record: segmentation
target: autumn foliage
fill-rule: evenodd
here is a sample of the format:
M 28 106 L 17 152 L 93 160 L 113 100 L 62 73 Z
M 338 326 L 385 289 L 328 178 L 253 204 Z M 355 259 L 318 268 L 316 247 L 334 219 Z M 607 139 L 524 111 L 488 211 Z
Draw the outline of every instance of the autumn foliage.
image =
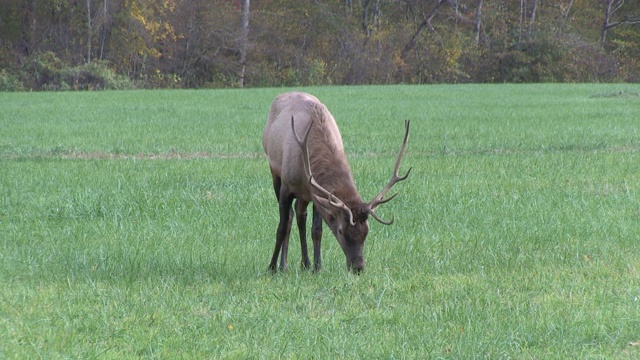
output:
M 180 88 L 354 84 L 505 82 L 579 82 L 640 81 L 640 3 L 619 0 L 501 1 L 463 0 L 371 0 L 311 1 L 263 0 L 250 3 L 248 37 L 242 26 L 242 4 L 249 5 L 249 0 L 4 0 L 0 6 L 0 90 L 57 90 L 123 88 Z

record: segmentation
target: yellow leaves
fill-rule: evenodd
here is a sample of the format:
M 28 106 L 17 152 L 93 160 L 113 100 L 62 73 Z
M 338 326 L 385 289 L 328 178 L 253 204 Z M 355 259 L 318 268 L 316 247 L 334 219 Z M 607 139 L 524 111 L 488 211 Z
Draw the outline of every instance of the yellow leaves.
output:
M 169 21 L 169 16 L 175 9 L 176 5 L 174 1 L 140 0 L 131 3 L 130 16 L 140 24 L 150 38 L 151 42 L 175 41 L 178 37 L 175 30 Z M 150 54 L 155 57 L 159 56 L 159 53 Z
M 166 1 L 161 1 L 161 6 L 166 10 L 171 12 L 175 11 L 176 5 L 176 1 L 174 0 L 164 0 Z
M 404 69 L 407 65 L 405 61 L 401 56 L 401 53 L 399 52 L 395 52 L 393 56 L 393 58 L 392 62 L 396 68 L 400 69 Z
M 444 57 L 447 67 L 452 68 L 457 66 L 459 58 L 463 53 L 463 47 L 461 42 L 458 37 L 454 37 L 449 41 L 449 45 L 444 50 Z

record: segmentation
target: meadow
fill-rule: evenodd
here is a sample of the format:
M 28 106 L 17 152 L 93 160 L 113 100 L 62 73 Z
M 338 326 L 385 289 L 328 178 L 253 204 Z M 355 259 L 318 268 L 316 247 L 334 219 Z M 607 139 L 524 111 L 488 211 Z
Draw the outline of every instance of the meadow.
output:
M 289 272 L 272 274 L 266 271 L 273 250 L 278 214 L 267 162 L 260 137 L 272 98 L 286 89 L 171 90 L 41 93 L 0 93 L 0 359 L 246 359 L 566 359 L 640 359 L 640 85 L 621 84 L 538 84 L 534 85 L 464 85 L 321 87 L 301 89 L 317 95 L 336 116 L 360 193 L 369 200 L 388 182 L 403 133 L 403 119 L 412 119 L 410 142 L 401 170 L 414 168 L 409 179 L 396 185 L 397 197 L 377 210 L 383 218 L 396 217 L 391 227 L 373 221 L 365 249 L 366 269 L 360 276 L 347 272 L 341 248 L 325 225 L 322 271 L 317 274 L 300 269 L 300 246 L 295 234 L 289 249 Z

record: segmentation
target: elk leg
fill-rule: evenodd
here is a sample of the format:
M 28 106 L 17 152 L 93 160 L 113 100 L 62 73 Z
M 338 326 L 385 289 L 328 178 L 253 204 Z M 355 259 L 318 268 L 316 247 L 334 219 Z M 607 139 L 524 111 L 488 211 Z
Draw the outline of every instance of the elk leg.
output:
M 291 207 L 293 200 L 293 195 L 286 190 L 276 188 L 276 194 L 278 198 L 280 218 L 276 236 L 276 242 L 274 252 L 269 267 L 270 271 L 275 271 L 277 266 L 277 261 L 284 243 L 286 242 L 284 253 L 280 266 L 281 270 L 286 270 L 286 254 L 288 246 L 288 241 L 291 225 Z M 274 187 L 279 179 L 274 176 Z
M 321 250 L 322 228 L 322 219 L 319 212 L 314 203 L 313 207 L 312 226 L 311 228 L 312 230 L 311 238 L 312 237 L 314 253 L 314 272 L 320 271 L 322 266 L 321 261 Z
M 281 251 L 281 270 L 287 271 L 287 263 L 288 247 L 290 231 L 292 219 L 291 219 L 293 215 L 289 214 L 287 228 L 285 236 L 281 243 L 280 247 L 278 247 L 278 242 L 280 230 L 279 229 L 276 235 L 276 248 L 271 263 L 269 267 L 271 271 L 275 271 L 277 266 L 277 260 L 274 262 L 278 255 L 277 253 Z M 280 195 L 282 184 L 281 178 L 271 169 L 272 176 L 274 189 L 276 197 L 280 206 Z
M 289 240 L 291 232 L 293 214 L 290 209 L 288 218 L 287 229 L 286 234 L 281 246 L 281 250 L 280 271 L 288 271 L 288 260 L 287 262 L 288 252 Z
M 280 196 L 280 189 L 282 185 L 282 182 L 280 177 L 276 175 L 275 174 L 272 169 L 272 177 L 274 189 L 277 201 L 278 200 Z
M 308 269 L 310 267 L 310 263 L 306 239 L 306 228 L 307 210 L 308 202 L 297 198 L 296 203 L 296 213 L 297 225 L 299 230 L 301 246 L 301 251 L 302 255 L 301 264 L 304 269 Z

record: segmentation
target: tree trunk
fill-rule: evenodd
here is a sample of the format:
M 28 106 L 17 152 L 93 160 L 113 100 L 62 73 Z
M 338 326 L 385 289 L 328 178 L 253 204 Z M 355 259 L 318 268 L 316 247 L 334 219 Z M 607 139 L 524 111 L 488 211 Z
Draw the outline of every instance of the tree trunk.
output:
M 353 5 L 352 0 L 345 0 L 344 3 L 344 5 L 345 15 L 349 15 L 351 14 L 353 9 Z
M 92 49 L 91 46 L 92 40 L 92 36 L 93 28 L 92 30 L 91 11 L 91 0 L 86 0 L 87 10 L 87 54 L 86 61 L 87 63 L 91 63 L 91 53 Z
M 522 42 L 523 25 L 524 19 L 524 6 L 525 8 L 524 0 L 520 0 L 520 8 L 519 23 L 519 27 L 518 42 Z
M 246 64 L 248 44 L 249 25 L 250 7 L 250 0 L 241 0 L 241 10 L 242 14 L 241 25 L 240 53 L 240 65 L 241 67 L 239 79 L 239 83 L 240 87 L 245 87 L 246 68 Z
M 107 38 L 107 34 L 109 25 L 108 4 L 108 0 L 103 0 L 103 13 L 101 19 L 101 26 L 102 30 L 100 36 L 100 50 L 99 59 L 102 60 L 104 59 L 104 52 L 106 44 Z
M 368 8 L 370 1 L 371 0 L 364 0 L 363 4 L 362 19 L 362 27 L 366 37 L 368 38 L 369 36 L 368 15 Z
M 557 35 L 558 35 L 562 34 L 564 25 L 568 17 L 568 15 L 572 6 L 574 2 L 574 0 L 569 0 L 569 2 L 566 8 L 566 10 L 561 11 L 561 19 L 558 28 Z
M 22 11 L 23 17 L 21 33 L 21 48 L 23 49 L 24 53 L 28 55 L 37 50 L 37 39 L 36 35 L 37 29 L 37 0 L 30 1 L 26 0 L 22 2 Z
M 483 1 L 484 0 L 478 0 L 476 11 L 476 14 L 474 23 L 475 41 L 476 45 L 479 45 L 480 41 L 481 23 L 481 12 Z
M 626 16 L 620 21 L 611 22 L 612 15 L 622 7 L 624 3 L 624 0 L 607 0 L 606 4 L 605 15 L 605 20 L 602 27 L 601 38 L 601 45 L 603 46 L 605 42 L 608 29 L 621 25 L 631 25 L 640 24 L 640 15 L 631 16 L 631 15 Z
M 401 59 L 405 60 L 409 53 L 415 46 L 421 34 L 427 27 L 431 27 L 430 21 L 433 19 L 439 6 L 446 2 L 448 0 L 438 0 L 435 6 L 432 10 L 424 19 L 412 37 L 407 43 L 403 49 L 401 53 Z
M 372 0 L 365 0 L 363 4 L 362 19 L 362 27 L 367 39 L 371 33 L 371 25 L 379 21 L 380 10 L 379 7 L 379 0 L 374 0 L 373 5 L 373 9 L 372 7 L 371 11 L 369 6 Z
M 537 6 L 538 1 L 537 0 L 533 0 L 532 8 L 528 26 L 527 29 L 527 38 L 530 38 L 532 33 L 533 28 L 536 16 Z
M 609 22 L 611 14 L 611 8 L 613 0 L 607 0 L 605 12 L 605 19 L 602 28 L 601 37 L 600 41 L 603 46 L 606 38 L 607 29 L 608 31 Z

